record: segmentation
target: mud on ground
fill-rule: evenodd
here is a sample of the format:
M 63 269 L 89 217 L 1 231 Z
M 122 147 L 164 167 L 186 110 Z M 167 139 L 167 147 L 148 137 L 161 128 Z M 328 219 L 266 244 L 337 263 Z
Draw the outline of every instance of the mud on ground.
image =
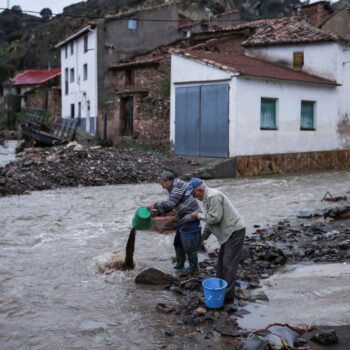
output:
M 0 196 L 28 193 L 37 190 L 46 190 L 64 187 L 83 186 L 99 186 L 111 184 L 145 183 L 158 181 L 158 176 L 162 170 L 171 170 L 176 176 L 188 177 L 195 171 L 198 166 L 187 159 L 173 155 L 138 151 L 131 149 L 92 147 L 83 146 L 74 142 L 64 146 L 58 146 L 50 148 L 28 148 L 19 153 L 16 160 L 0 169 Z

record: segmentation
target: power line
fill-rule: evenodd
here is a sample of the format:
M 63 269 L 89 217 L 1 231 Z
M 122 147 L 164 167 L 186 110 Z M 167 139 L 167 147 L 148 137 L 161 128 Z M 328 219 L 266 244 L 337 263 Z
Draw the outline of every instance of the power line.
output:
M 74 18 L 85 18 L 90 20 L 103 19 L 109 19 L 119 21 L 117 20 L 124 21 L 128 20 L 133 16 L 132 12 L 131 14 L 126 13 L 116 14 L 114 14 L 118 16 L 120 15 L 122 17 L 112 18 L 114 17 L 98 16 L 77 15 L 73 14 L 54 14 L 53 12 L 52 16 L 56 16 Z M 170 19 L 144 19 L 134 18 L 141 22 L 179 22 L 179 20 L 175 19 L 176 20 Z M 213 21 L 222 22 L 241 22 L 246 21 L 248 20 L 236 19 L 220 19 L 213 17 L 209 18 Z M 36 14 L 40 15 L 40 12 L 36 11 L 26 10 L 22 10 L 21 9 L 22 13 L 31 14 Z M 187 20 L 183 20 L 183 22 L 189 22 L 196 23 L 200 21 L 196 21 L 189 19 Z M 0 7 L 0 10 L 9 10 L 6 8 Z M 142 10 L 138 11 L 142 13 Z M 204 19 L 202 20 L 206 20 L 208 19 Z M 252 20 L 255 21 L 256 19 Z M 124 18 L 127 17 L 129 18 Z

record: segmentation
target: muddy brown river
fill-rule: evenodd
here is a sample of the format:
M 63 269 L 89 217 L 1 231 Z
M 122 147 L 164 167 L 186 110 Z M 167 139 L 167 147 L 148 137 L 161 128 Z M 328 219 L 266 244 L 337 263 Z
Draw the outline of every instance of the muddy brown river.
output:
M 166 344 L 181 344 L 182 340 L 176 336 L 170 339 L 163 334 L 165 329 L 174 326 L 168 316 L 155 313 L 155 305 L 160 302 L 175 303 L 177 298 L 170 292 L 135 285 L 134 278 L 143 269 L 153 267 L 173 273 L 170 257 L 174 254 L 172 246 L 173 234 L 166 235 L 148 231 L 137 231 L 135 253 L 136 268 L 131 271 L 116 272 L 110 275 L 98 274 L 94 262 L 116 251 L 124 252 L 130 229 L 131 219 L 137 207 L 167 196 L 158 184 L 138 184 L 99 187 L 65 189 L 52 191 L 34 192 L 30 195 L 15 196 L 0 198 L 0 349 L 156 349 Z M 295 220 L 300 209 L 310 210 L 331 205 L 320 202 L 325 192 L 330 191 L 334 196 L 346 194 L 350 189 L 350 175 L 346 172 L 328 172 L 301 176 L 282 176 L 210 181 L 209 185 L 221 189 L 233 200 L 247 224 L 248 232 L 252 232 L 254 224 L 266 225 L 275 223 L 284 218 Z M 216 241 L 210 237 L 209 248 L 217 247 Z

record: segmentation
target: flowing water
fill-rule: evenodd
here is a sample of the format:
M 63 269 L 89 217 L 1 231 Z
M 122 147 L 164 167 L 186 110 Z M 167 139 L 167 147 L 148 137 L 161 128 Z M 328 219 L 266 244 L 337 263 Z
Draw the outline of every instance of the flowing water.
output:
M 15 159 L 15 150 L 17 146 L 19 141 L 15 140 L 8 140 L 1 144 L 0 145 L 0 167 L 3 166 L 12 161 Z
M 175 254 L 172 246 L 173 234 L 161 234 L 149 231 L 137 231 L 134 258 L 136 265 L 134 270 L 116 272 L 110 275 L 103 275 L 97 272 L 95 266 L 96 259 L 116 251 L 124 253 L 130 230 L 131 220 L 137 208 L 167 196 L 158 184 L 136 184 L 99 187 L 77 188 L 37 192 L 27 195 L 0 198 L 0 349 L 156 349 L 170 341 L 164 334 L 164 330 L 175 325 L 174 317 L 155 313 L 155 305 L 160 302 L 170 304 L 176 302 L 176 298 L 171 292 L 135 285 L 134 278 L 143 269 L 152 267 L 173 273 L 170 257 Z M 350 175 L 346 172 L 329 172 L 300 176 L 282 176 L 209 181 L 209 185 L 223 190 L 234 202 L 247 224 L 248 232 L 252 232 L 254 224 L 265 225 L 275 223 L 284 218 L 295 220 L 300 209 L 310 210 L 331 205 L 320 201 L 327 190 L 335 196 L 344 194 L 350 190 Z M 217 242 L 211 236 L 208 247 L 217 247 Z M 175 335 L 170 342 L 182 342 Z M 332 301 L 331 293 L 328 302 Z

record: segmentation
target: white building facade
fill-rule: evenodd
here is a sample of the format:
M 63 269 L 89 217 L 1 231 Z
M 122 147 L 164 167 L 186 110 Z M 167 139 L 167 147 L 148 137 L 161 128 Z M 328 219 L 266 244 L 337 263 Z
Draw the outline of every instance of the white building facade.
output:
M 79 127 L 82 131 L 95 135 L 97 131 L 98 99 L 97 74 L 97 34 L 94 26 L 88 25 L 55 46 L 61 49 L 61 75 L 62 97 L 62 118 L 79 118 L 80 122 Z
M 223 65 L 219 67 L 206 61 L 176 53 L 172 53 L 171 76 L 171 95 L 170 138 L 177 154 L 184 154 L 182 144 L 192 137 L 196 128 L 203 128 L 200 122 L 192 126 L 189 120 L 197 111 L 192 112 L 187 116 L 189 128 L 188 133 L 180 137 L 177 133 L 180 115 L 187 112 L 181 111 L 178 101 L 181 91 L 212 86 L 219 90 L 226 86 L 228 90 L 227 101 L 227 123 L 220 124 L 222 129 L 227 128 L 227 157 L 300 152 L 314 152 L 341 149 L 350 147 L 346 138 L 344 139 L 339 131 L 339 125 L 346 116 L 350 114 L 350 104 L 344 97 L 349 88 L 342 71 L 347 54 L 338 44 L 328 43 L 332 55 L 324 54 L 324 46 L 294 47 L 266 49 L 265 58 L 267 53 L 276 60 L 293 60 L 293 50 L 304 50 L 304 62 L 311 65 L 318 75 L 330 79 L 329 83 L 310 79 L 303 82 L 302 78 L 285 80 L 266 76 L 248 76 Z M 221 142 L 223 135 L 215 131 L 215 123 L 199 137 L 201 144 Z M 208 102 L 205 97 L 200 106 L 200 110 L 215 109 L 211 119 L 216 119 L 216 109 L 211 106 L 219 101 Z M 200 149 L 195 155 L 204 156 L 225 156 L 225 151 L 211 154 L 202 154 Z M 271 109 L 274 120 L 266 119 L 265 112 Z M 315 57 L 315 61 L 309 61 L 309 57 Z M 262 57 L 260 50 L 256 55 Z M 317 56 L 321 65 L 317 65 Z M 336 58 L 337 63 L 331 62 Z M 212 138 L 208 139 L 209 134 Z

